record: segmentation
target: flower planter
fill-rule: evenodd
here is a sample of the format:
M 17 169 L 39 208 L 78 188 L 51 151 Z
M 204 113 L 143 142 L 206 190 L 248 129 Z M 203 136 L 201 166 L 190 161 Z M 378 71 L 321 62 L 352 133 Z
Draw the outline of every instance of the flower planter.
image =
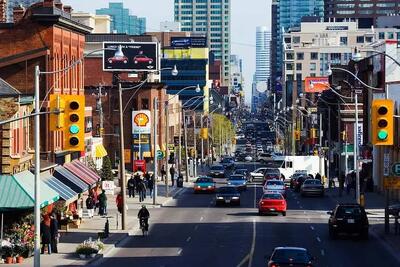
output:
M 20 256 L 19 256 L 17 257 L 16 258 L 16 263 L 23 263 L 24 261 L 24 257 Z
M 12 257 L 6 257 L 5 262 L 7 264 L 13 264 L 14 262 L 14 258 Z
M 80 259 L 85 259 L 86 257 L 86 255 L 84 254 L 79 254 Z

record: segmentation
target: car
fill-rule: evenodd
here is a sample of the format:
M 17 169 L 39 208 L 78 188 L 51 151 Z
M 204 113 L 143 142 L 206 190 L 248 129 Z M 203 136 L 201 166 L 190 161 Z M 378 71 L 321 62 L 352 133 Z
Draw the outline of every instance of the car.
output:
M 264 173 L 264 182 L 270 180 L 279 180 L 281 178 L 281 174 L 278 168 L 267 168 Z
M 238 190 L 247 190 L 247 180 L 245 176 L 240 174 L 234 174 L 230 176 L 227 181 L 227 184 L 231 186 L 235 186 Z
M 316 260 L 305 248 L 297 247 L 276 247 L 273 251 L 271 256 L 268 262 L 268 267 L 289 266 L 298 266 L 311 267 L 316 266 L 312 263 Z
M 133 60 L 135 64 L 142 63 L 146 63 L 151 64 L 153 63 L 153 59 L 146 56 L 147 55 L 139 54 L 141 55 L 136 55 L 133 59 Z
M 194 193 L 205 192 L 212 193 L 216 191 L 216 184 L 211 177 L 205 176 L 199 176 L 196 180 L 194 184 Z
M 245 158 L 245 161 L 250 162 L 254 159 L 249 155 L 248 154 Z
M 263 215 L 265 213 L 280 213 L 284 216 L 286 216 L 287 204 L 286 200 L 285 199 L 282 194 L 274 192 L 268 192 L 263 194 L 258 203 L 258 211 L 259 215 Z
M 324 196 L 324 187 L 319 179 L 308 179 L 304 181 L 300 188 L 300 192 L 301 196 L 311 195 L 315 195 Z
M 271 160 L 271 155 L 268 153 L 260 153 L 258 157 L 258 161 L 262 163 L 264 163 Z
M 307 176 L 307 171 L 295 171 L 295 172 L 290 178 L 290 187 L 292 190 L 295 186 L 297 178 L 299 178 L 301 176 Z
M 263 181 L 264 177 L 264 173 L 267 168 L 265 167 L 261 167 L 263 168 L 258 168 L 256 169 L 252 172 L 250 172 L 250 179 L 251 181 L 255 181 L 258 180 Z
M 277 180 L 267 180 L 263 187 L 263 191 L 264 193 L 269 192 L 279 193 L 283 195 L 286 199 L 286 187 L 283 181 Z
M 234 159 L 231 157 L 224 157 L 220 162 L 223 167 L 227 169 L 232 169 L 234 166 Z
M 210 168 L 208 177 L 209 176 L 213 178 L 224 178 L 225 176 L 225 168 L 221 165 L 212 165 Z
M 245 168 L 236 168 L 235 166 L 235 169 L 233 173 L 235 176 L 235 174 L 239 174 L 245 176 L 248 181 L 250 176 L 249 174 L 249 171 Z
M 223 186 L 225 187 L 220 187 L 217 191 L 215 201 L 217 206 L 221 204 L 234 204 L 239 206 L 240 204 L 240 193 L 236 187 L 230 186 Z
M 122 63 L 127 64 L 128 62 L 128 58 L 125 56 L 120 56 L 116 55 L 116 56 L 110 58 L 109 57 L 107 61 L 111 64 L 116 63 Z
M 296 192 L 300 192 L 301 187 L 305 180 L 309 179 L 309 178 L 308 174 L 306 177 L 306 175 L 302 175 L 300 176 L 295 180 L 294 187 L 294 191 Z
M 328 224 L 329 224 L 329 236 L 334 240 L 340 233 L 344 233 L 351 234 L 356 233 L 360 235 L 363 239 L 368 239 L 369 224 L 367 215 L 364 208 L 360 205 L 356 203 L 342 203 L 337 205 L 332 211 L 327 212 L 330 216 Z

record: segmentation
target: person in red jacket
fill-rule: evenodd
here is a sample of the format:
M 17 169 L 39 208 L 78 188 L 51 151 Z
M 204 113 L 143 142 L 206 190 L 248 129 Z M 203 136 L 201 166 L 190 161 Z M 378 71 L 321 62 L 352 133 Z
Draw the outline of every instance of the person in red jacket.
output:
M 122 197 L 122 193 L 119 193 L 116 198 L 116 202 L 117 208 L 120 213 L 122 213 L 123 205 Z

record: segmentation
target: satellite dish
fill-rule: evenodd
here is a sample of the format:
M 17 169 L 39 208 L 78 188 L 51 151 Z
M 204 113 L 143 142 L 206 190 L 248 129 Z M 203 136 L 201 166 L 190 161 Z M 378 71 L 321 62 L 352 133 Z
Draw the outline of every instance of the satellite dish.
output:
M 267 84 L 266 82 L 257 82 L 256 86 L 256 90 L 261 93 L 263 93 L 268 89 Z

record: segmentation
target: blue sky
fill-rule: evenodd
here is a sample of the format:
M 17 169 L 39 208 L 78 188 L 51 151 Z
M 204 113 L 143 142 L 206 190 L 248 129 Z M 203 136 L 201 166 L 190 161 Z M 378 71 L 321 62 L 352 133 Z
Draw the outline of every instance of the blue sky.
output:
M 236 54 L 243 58 L 243 64 L 245 80 L 246 102 L 250 101 L 251 95 L 251 85 L 252 79 L 255 69 L 255 31 L 257 26 L 265 25 L 270 28 L 271 21 L 270 16 L 270 12 L 271 0 L 231 0 L 232 5 L 231 9 L 232 13 L 232 35 L 231 39 L 232 43 L 232 54 Z M 62 2 L 71 6 L 76 11 L 94 12 L 97 8 L 107 7 L 109 2 L 123 2 L 125 7 L 129 8 L 133 14 L 147 18 L 147 31 L 158 31 L 160 21 L 173 21 L 173 0 L 123 0 L 119 1 L 101 0 L 63 0 Z

